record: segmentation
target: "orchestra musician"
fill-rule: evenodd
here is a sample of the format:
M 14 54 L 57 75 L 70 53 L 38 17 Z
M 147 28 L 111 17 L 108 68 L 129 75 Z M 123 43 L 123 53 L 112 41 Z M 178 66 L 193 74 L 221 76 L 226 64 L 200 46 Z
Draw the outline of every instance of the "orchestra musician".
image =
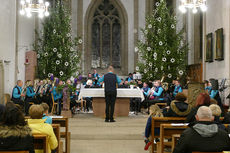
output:
M 17 83 L 17 84 L 13 89 L 12 94 L 12 98 L 11 99 L 15 104 L 19 104 L 23 109 L 24 107 L 24 103 L 22 99 L 22 97 L 26 97 L 25 96 L 22 91 L 23 81 L 22 80 L 18 80 Z

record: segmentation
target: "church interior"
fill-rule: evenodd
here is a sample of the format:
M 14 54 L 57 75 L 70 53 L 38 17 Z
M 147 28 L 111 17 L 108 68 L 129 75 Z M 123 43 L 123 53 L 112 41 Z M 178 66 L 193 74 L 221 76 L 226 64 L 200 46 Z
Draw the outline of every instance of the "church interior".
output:
M 176 153 L 200 153 L 207 152 L 226 153 L 230 152 L 230 102 L 230 52 L 230 0 L 0 0 L 0 27 L 1 31 L 0 40 L 0 153 L 119 153 L 137 153 L 152 152 L 163 153 L 167 152 Z

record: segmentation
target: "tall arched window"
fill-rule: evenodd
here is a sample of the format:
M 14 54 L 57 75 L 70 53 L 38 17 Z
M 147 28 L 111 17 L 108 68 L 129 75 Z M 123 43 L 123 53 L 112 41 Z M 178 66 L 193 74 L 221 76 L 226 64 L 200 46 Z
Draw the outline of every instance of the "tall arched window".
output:
M 110 1 L 112 0 L 103 0 L 98 6 L 95 10 L 94 14 L 92 19 L 93 19 L 91 27 L 91 41 L 92 49 L 91 68 L 102 68 L 102 69 L 106 68 L 110 65 L 112 65 L 116 68 L 121 68 L 121 23 L 119 14 L 117 9 Z

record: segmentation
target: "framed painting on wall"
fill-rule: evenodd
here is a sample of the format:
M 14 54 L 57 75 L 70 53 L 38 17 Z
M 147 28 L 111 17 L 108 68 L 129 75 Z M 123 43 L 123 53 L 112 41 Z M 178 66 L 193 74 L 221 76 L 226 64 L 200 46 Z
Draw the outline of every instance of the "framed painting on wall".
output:
M 220 60 L 218 61 L 223 60 L 224 60 L 224 39 L 223 32 L 223 28 L 216 30 L 215 33 L 215 60 Z
M 206 37 L 206 60 L 204 61 L 209 62 L 213 62 L 213 38 L 212 33 L 209 33 Z

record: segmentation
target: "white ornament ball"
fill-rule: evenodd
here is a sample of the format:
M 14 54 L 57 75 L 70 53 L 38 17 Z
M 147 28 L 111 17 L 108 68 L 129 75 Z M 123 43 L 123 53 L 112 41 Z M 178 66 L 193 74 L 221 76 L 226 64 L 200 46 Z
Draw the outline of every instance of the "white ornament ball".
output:
M 82 44 L 83 40 L 82 42 L 82 39 L 79 39 L 78 43 L 81 44 Z
M 44 55 L 46 58 L 48 56 L 48 52 L 47 51 Z
M 155 51 L 153 55 L 155 57 L 157 57 L 157 53 Z
M 177 18 L 177 16 L 174 16 L 174 20 L 178 19 Z
M 158 2 L 157 1 L 155 5 L 158 6 L 161 4 Z
M 157 59 L 157 57 L 154 57 L 155 62 Z
M 70 37 L 72 35 L 69 33 L 68 32 L 67 37 Z
M 169 49 L 166 53 L 169 55 L 171 52 Z
M 147 71 L 148 70 L 144 69 L 144 73 L 147 73 Z
M 155 68 L 155 72 L 158 72 L 158 68 Z
M 137 65 L 136 70 L 137 71 L 139 71 L 139 67 Z
M 149 66 L 152 67 L 152 63 L 149 63 Z
M 59 73 L 61 77 L 64 73 L 62 72 L 64 71 L 61 71 Z
M 175 27 L 175 25 L 172 24 L 171 27 L 173 30 Z
M 151 47 L 147 47 L 147 51 L 151 51 Z
M 68 66 L 70 64 L 67 62 L 65 62 L 65 66 Z
M 173 58 L 170 60 L 173 64 L 175 61 L 175 59 Z
M 144 33 L 147 34 L 148 34 L 148 30 L 145 30 Z
M 172 74 L 168 74 L 168 78 L 172 78 Z
M 37 54 L 37 58 L 40 58 L 40 54 Z
M 149 24 L 148 27 L 150 29 L 153 27 L 151 26 L 153 25 Z
M 184 72 L 181 70 L 179 72 L 180 75 L 183 75 Z
M 164 44 L 162 43 L 164 42 L 160 41 L 159 44 L 161 46 Z
M 54 35 L 56 33 L 56 29 L 54 29 L 53 31 Z
M 157 19 L 160 23 L 161 21 L 161 17 L 158 17 Z
M 59 65 L 60 63 L 60 61 L 58 60 L 56 60 L 56 64 Z
M 163 62 L 166 62 L 167 59 L 164 57 L 162 59 Z
M 53 52 L 57 52 L 57 48 L 53 48 Z
M 158 29 L 158 33 L 161 33 L 161 29 Z
M 48 77 L 51 77 L 51 73 L 48 73 Z

